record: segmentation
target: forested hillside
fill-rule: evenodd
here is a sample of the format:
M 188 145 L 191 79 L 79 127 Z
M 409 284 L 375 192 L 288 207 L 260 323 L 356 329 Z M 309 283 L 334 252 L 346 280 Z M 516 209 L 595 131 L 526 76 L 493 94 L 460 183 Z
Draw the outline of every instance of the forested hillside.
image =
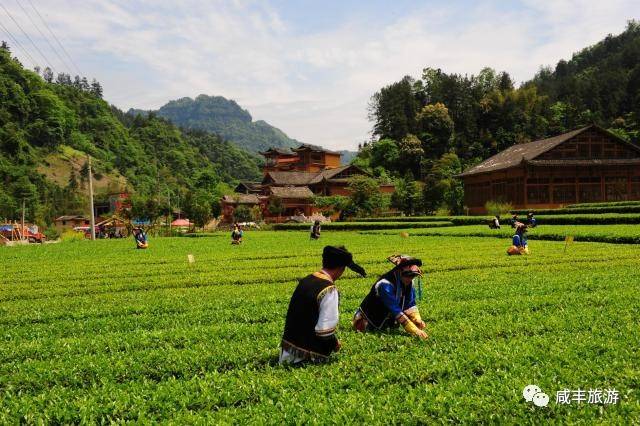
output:
M 98 82 L 89 83 L 86 79 L 62 74 L 55 78 L 48 68 L 41 75 L 23 68 L 17 60 L 13 59 L 7 44 L 0 49 L 0 176 L 3 184 L 0 188 L 0 218 L 18 219 L 23 199 L 26 204 L 26 218 L 44 225 L 60 214 L 86 213 L 86 154 L 92 155 L 99 198 L 110 192 L 125 190 L 133 192 L 138 200 L 152 198 L 157 204 L 161 197 L 174 197 L 174 206 L 177 200 L 193 200 L 204 193 L 215 196 L 240 179 L 254 179 L 259 177 L 259 158 L 214 135 L 197 132 L 183 132 L 164 119 L 153 114 L 144 117 L 124 114 L 101 99 L 102 90 Z
M 291 147 L 298 146 L 299 142 L 290 138 L 282 131 L 261 120 L 254 122 L 249 112 L 242 108 L 234 101 L 218 96 L 199 95 L 194 99 L 187 97 L 171 101 L 159 109 L 156 113 L 183 128 L 205 131 L 219 135 L 243 148 L 255 153 L 265 150 L 271 147 Z
M 407 212 L 432 211 L 442 207 L 454 212 L 462 211 L 462 185 L 454 176 L 466 168 L 514 144 L 522 143 L 557 134 L 585 125 L 595 123 L 616 133 L 628 141 L 638 143 L 640 138 L 640 24 L 632 21 L 621 35 L 607 37 L 600 42 L 577 53 L 568 61 L 562 60 L 553 68 L 541 68 L 534 78 L 517 88 L 508 73 L 485 68 L 477 75 L 448 74 L 441 69 L 425 68 L 420 79 L 408 77 L 381 89 L 372 96 L 370 107 L 370 118 L 373 123 L 373 141 L 362 146 L 355 162 L 376 172 L 396 177 L 398 190 L 394 200 L 396 206 Z

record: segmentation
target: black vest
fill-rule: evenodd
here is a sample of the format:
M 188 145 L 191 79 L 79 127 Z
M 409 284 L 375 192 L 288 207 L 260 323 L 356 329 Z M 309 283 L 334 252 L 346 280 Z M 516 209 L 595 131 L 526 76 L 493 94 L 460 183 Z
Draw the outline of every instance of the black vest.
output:
M 336 341 L 335 334 L 326 339 L 318 337 L 315 332 L 315 327 L 319 317 L 319 305 L 318 296 L 322 290 L 334 285 L 329 281 L 318 277 L 314 275 L 310 275 L 300 280 L 291 298 L 287 314 L 283 338 L 284 341 L 300 349 L 327 356 L 335 349 Z
M 380 329 L 396 325 L 395 318 L 393 318 L 391 313 L 386 307 L 379 296 L 376 293 L 376 284 L 381 280 L 385 279 L 395 285 L 397 279 L 396 274 L 392 271 L 391 271 L 381 277 L 374 283 L 369 292 L 360 305 L 360 309 L 368 321 L 370 325 L 377 329 Z M 411 285 L 405 288 L 402 283 L 399 283 L 405 296 L 411 291 Z

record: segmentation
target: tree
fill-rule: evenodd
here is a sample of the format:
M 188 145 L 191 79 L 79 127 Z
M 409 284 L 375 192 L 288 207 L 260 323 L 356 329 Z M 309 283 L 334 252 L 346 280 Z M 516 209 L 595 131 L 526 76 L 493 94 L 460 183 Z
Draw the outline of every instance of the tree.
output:
M 449 114 L 448 108 L 443 103 L 436 103 L 427 105 L 421 109 L 417 116 L 419 135 L 425 155 L 430 158 L 438 158 L 450 148 L 454 129 L 454 123 Z
M 275 197 L 271 197 L 267 206 L 267 209 L 271 215 L 276 216 L 280 216 L 284 210 L 284 207 L 280 198 Z
M 410 133 L 415 133 L 416 125 L 416 114 L 420 105 L 416 99 L 415 92 L 416 94 L 415 80 L 408 76 L 401 80 L 383 88 L 372 96 L 369 107 L 369 119 L 374 122 L 374 135 L 379 136 L 381 139 L 388 138 L 398 141 Z
M 44 70 L 42 75 L 44 80 L 48 83 L 50 83 L 53 81 L 54 75 L 53 71 L 48 67 L 47 66 Z
M 76 174 L 74 169 L 72 168 L 68 182 L 67 187 L 69 191 L 74 192 L 78 190 L 79 186 L 79 185 Z
M 388 170 L 397 170 L 400 158 L 400 151 L 395 141 L 388 139 L 382 139 L 371 146 L 371 151 L 370 166 L 375 169 L 377 167 L 382 167 Z
M 102 98 L 103 90 L 101 84 L 95 79 L 93 79 L 91 84 L 90 93 L 99 98 Z
M 16 219 L 19 217 L 16 213 L 18 209 L 17 203 L 13 197 L 5 192 L 0 188 L 0 218 L 5 219 Z
M 189 219 L 198 227 L 202 228 L 208 223 L 212 216 L 212 208 L 210 196 L 205 190 L 197 190 L 188 192 L 185 202 L 184 210 Z
M 423 193 L 424 197 L 425 206 L 427 210 L 432 212 L 442 207 L 446 207 L 452 214 L 461 214 L 463 207 L 463 197 L 464 195 L 462 182 L 454 176 L 462 172 L 462 166 L 458 156 L 454 153 L 450 152 L 443 155 L 441 158 L 434 162 L 427 176 Z
M 379 185 L 376 179 L 362 175 L 351 177 L 349 184 L 351 203 L 356 214 L 363 216 L 370 215 L 375 211 L 380 210 L 383 206 L 384 201 L 379 190 Z
M 252 220 L 252 211 L 245 205 L 239 205 L 234 209 L 233 214 L 233 218 L 234 222 L 248 222 Z
M 410 170 L 413 176 L 420 176 L 420 161 L 424 154 L 421 141 L 415 136 L 411 134 L 409 134 L 397 143 L 399 150 L 399 155 L 400 173 L 404 169 Z
M 397 179 L 395 186 L 395 191 L 391 197 L 391 206 L 401 211 L 406 215 L 410 216 L 422 211 L 423 210 L 422 201 L 422 191 L 417 182 L 409 178 Z

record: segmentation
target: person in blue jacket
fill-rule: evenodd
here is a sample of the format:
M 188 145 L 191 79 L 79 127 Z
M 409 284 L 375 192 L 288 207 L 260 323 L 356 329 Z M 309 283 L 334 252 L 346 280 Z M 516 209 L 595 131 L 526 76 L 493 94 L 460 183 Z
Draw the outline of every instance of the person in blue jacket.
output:
M 389 329 L 401 326 L 411 335 L 425 340 L 429 337 L 424 330 L 426 326 L 420 315 L 416 302 L 416 294 L 413 284 L 414 279 L 423 275 L 420 267 L 423 262 L 419 259 L 404 255 L 390 256 L 389 260 L 395 264 L 394 268 L 379 278 L 377 282 L 373 285 L 353 317 L 353 326 L 356 331 L 363 332 Z
M 136 248 L 139 249 L 144 249 L 148 248 L 148 239 L 146 234 L 142 228 L 135 228 L 133 231 L 133 235 L 136 242 Z
M 528 227 L 533 228 L 537 226 L 537 222 L 534 216 L 533 212 L 529 212 L 527 216 L 527 223 Z

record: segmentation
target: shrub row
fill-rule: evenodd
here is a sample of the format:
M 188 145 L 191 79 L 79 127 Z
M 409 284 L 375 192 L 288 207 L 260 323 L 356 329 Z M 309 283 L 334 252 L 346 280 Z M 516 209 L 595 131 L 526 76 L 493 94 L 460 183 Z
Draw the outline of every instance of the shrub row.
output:
M 529 240 L 563 241 L 568 234 L 574 236 L 575 241 L 588 242 L 596 242 L 620 244 L 640 244 L 640 227 L 626 224 L 615 225 L 561 225 L 541 226 L 532 230 L 527 235 Z M 470 225 L 436 229 L 426 229 L 409 232 L 411 236 L 465 237 L 479 237 L 496 238 L 509 240 L 513 233 L 512 229 L 504 227 L 499 230 L 492 230 L 484 226 Z M 396 235 L 394 231 L 366 231 L 362 233 L 373 235 L 377 234 Z
M 591 207 L 552 209 L 542 209 L 520 210 L 514 210 L 510 212 L 520 215 L 525 215 L 529 212 L 532 212 L 537 215 L 556 215 L 579 214 L 595 214 L 618 213 L 640 213 L 640 204 L 636 205 L 606 206 Z
M 355 220 L 357 222 L 387 222 L 385 223 L 394 222 L 446 222 L 450 220 L 450 216 L 397 216 L 395 217 L 381 217 L 363 218 Z
M 610 202 L 590 203 L 586 203 L 574 204 L 566 206 L 568 208 L 580 208 L 603 207 L 626 206 L 640 205 L 640 200 L 636 200 L 634 201 L 628 201 Z
M 537 220 L 538 224 L 559 225 L 598 224 L 640 224 L 640 213 L 634 214 L 620 214 L 610 213 L 608 214 L 584 214 L 550 215 L 541 215 L 537 216 Z M 474 216 L 470 217 L 462 216 L 449 218 L 455 226 L 482 224 L 487 224 L 491 218 L 487 216 Z
M 341 231 L 364 230 L 402 229 L 419 228 L 424 228 L 447 227 L 452 226 L 453 222 L 334 222 L 322 224 L 322 230 L 337 230 Z M 311 225 L 306 223 L 286 223 L 282 224 L 273 224 L 273 230 L 305 230 L 305 231 L 309 230 Z

